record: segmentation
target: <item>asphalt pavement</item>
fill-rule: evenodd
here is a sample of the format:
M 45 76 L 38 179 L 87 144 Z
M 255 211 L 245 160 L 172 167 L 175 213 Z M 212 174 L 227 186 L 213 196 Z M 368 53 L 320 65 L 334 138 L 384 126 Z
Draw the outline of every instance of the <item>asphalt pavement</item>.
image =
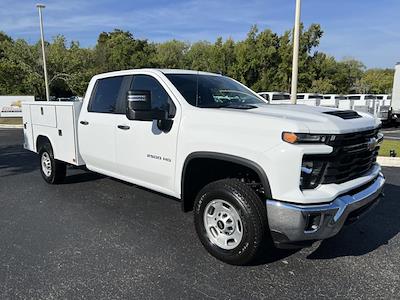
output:
M 63 184 L 52 186 L 43 181 L 38 169 L 38 159 L 36 155 L 22 149 L 22 130 L 0 130 L 0 299 L 52 299 L 56 298 L 71 299 L 190 299 L 258 299 L 307 298 L 400 299 L 400 168 L 383 168 L 387 177 L 386 196 L 367 217 L 330 239 L 299 251 L 266 250 L 252 266 L 238 267 L 225 264 L 213 258 L 204 250 L 196 236 L 191 213 L 182 213 L 177 200 L 116 180 L 82 170 L 69 169 L 67 181 Z

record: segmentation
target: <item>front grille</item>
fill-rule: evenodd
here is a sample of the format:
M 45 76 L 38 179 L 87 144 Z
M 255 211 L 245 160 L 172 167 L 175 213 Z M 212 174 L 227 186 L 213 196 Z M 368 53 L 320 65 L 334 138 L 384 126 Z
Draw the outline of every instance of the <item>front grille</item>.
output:
M 370 149 L 369 141 L 373 138 L 377 138 L 377 136 L 379 129 L 341 135 L 337 135 L 334 141 L 327 143 L 332 146 L 334 150 L 327 162 L 326 168 L 321 182 L 326 184 L 331 183 L 342 183 L 356 178 L 369 171 L 375 162 L 378 154 L 379 145 L 375 145 L 374 149 Z
M 334 183 L 339 184 L 357 178 L 363 175 L 371 169 L 376 161 L 379 149 L 379 145 L 375 145 L 371 148 L 371 139 L 376 138 L 379 131 L 378 127 L 377 129 L 354 133 L 340 135 L 336 135 L 334 140 L 327 143 L 329 145 L 333 147 L 333 152 L 328 155 L 314 155 L 310 157 L 308 156 L 303 159 L 323 161 L 325 164 L 325 168 L 321 175 L 320 184 L 327 184 Z

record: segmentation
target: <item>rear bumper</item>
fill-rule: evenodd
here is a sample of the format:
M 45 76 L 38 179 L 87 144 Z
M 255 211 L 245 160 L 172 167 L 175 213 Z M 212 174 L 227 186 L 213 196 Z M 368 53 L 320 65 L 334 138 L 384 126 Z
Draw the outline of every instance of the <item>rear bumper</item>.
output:
M 266 201 L 269 226 L 275 243 L 279 247 L 286 247 L 292 244 L 298 244 L 303 245 L 307 243 L 328 238 L 337 234 L 346 223 L 350 223 L 356 220 L 379 201 L 385 180 L 383 174 L 380 173 L 375 179 L 362 187 L 348 193 L 340 196 L 330 203 L 310 205 L 303 205 L 293 204 L 281 201 L 271 200 Z

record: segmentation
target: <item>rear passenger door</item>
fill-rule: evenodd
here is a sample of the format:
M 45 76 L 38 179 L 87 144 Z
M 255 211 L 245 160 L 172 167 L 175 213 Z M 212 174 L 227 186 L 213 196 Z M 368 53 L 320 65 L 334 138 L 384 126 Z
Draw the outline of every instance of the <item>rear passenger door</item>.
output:
M 131 82 L 132 76 L 116 76 L 96 80 L 87 108 L 82 108 L 78 125 L 79 135 L 78 135 L 81 154 L 88 168 L 111 176 L 117 172 L 116 163 L 115 133 L 116 129 L 116 117 L 121 109 L 118 105 L 120 97 L 125 97 L 126 93 L 129 88 Z

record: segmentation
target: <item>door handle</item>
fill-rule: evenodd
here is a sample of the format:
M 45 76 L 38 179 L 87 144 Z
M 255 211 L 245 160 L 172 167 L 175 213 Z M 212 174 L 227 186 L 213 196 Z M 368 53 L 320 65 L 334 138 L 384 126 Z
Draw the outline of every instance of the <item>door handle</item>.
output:
M 80 124 L 84 125 L 88 125 L 90 123 L 87 121 L 80 121 Z
M 117 127 L 120 129 L 125 130 L 129 130 L 130 128 L 130 126 L 124 125 L 118 125 Z

